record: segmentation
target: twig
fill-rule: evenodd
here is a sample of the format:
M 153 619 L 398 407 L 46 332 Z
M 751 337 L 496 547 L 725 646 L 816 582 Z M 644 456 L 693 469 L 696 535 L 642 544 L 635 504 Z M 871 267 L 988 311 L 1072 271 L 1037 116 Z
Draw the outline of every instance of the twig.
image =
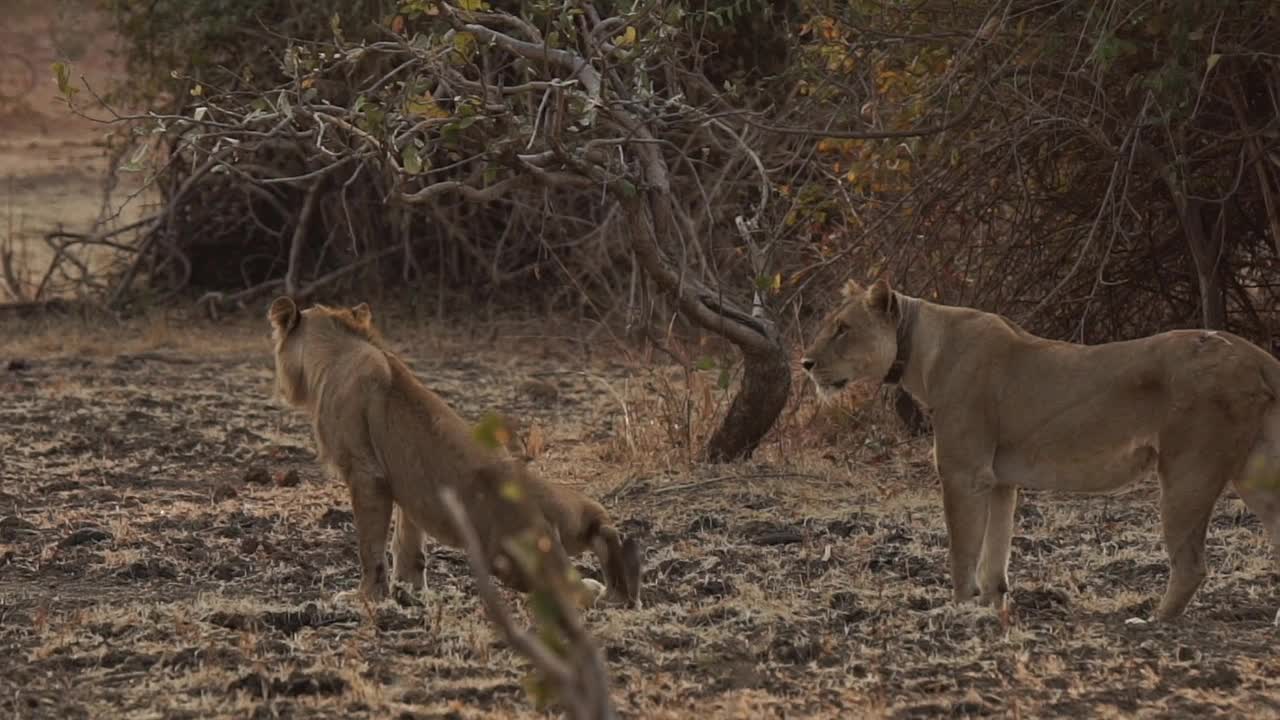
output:
M 697 489 L 722 482 L 733 480 L 743 480 L 789 478 L 804 479 L 827 481 L 828 479 L 816 475 L 799 473 L 784 473 L 735 474 L 720 476 L 683 484 L 663 486 L 649 491 L 647 495 L 652 496 Z
M 298 274 L 302 248 L 305 241 L 322 183 L 318 181 L 308 189 L 302 208 L 299 213 L 289 252 L 287 269 L 284 281 L 285 293 L 291 296 L 295 295 L 298 289 Z
M 12 264 L 12 248 L 7 242 L 4 247 L 0 249 L 0 269 L 3 273 L 2 277 L 5 283 L 6 292 L 16 301 L 24 303 L 27 299 L 22 291 L 22 286 L 18 279 Z

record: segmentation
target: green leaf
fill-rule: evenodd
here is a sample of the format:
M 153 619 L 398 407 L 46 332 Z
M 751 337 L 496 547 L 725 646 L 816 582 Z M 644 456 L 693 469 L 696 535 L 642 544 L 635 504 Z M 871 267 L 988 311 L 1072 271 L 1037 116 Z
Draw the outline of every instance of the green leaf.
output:
M 1210 54 L 1207 58 L 1207 65 L 1206 72 L 1211 71 L 1221 59 L 1222 55 L 1218 53 L 1213 53 L 1215 54 Z
M 338 44 L 342 44 L 344 41 L 341 23 L 341 19 L 339 14 L 335 13 L 330 18 L 330 27 L 335 39 Z
M 722 390 L 725 390 L 729 388 L 731 380 L 731 375 L 729 369 L 726 367 L 722 367 L 717 379 L 717 387 Z
M 510 438 L 509 432 L 500 416 L 491 412 L 485 415 L 473 430 L 473 437 L 484 446 L 491 448 L 504 447 Z
M 702 371 L 707 371 L 716 368 L 716 361 L 710 357 L 702 357 L 695 363 L 695 369 Z
M 410 141 L 402 150 L 401 154 L 402 164 L 405 171 L 411 174 L 418 174 L 422 172 L 423 164 L 417 147 Z
M 70 78 L 70 65 L 59 61 L 52 64 L 52 68 L 55 74 L 56 79 L 59 91 L 69 102 L 79 89 L 71 85 Z
M 513 479 L 510 479 L 502 483 L 499 490 L 501 497 L 512 503 L 517 503 L 521 502 L 524 496 L 524 491 L 520 484 Z
M 148 144 L 140 144 L 128 161 L 122 164 L 118 169 L 123 172 L 138 172 L 144 169 L 143 161 L 148 153 L 150 148 Z
M 1275 463 L 1270 461 L 1263 455 L 1255 455 L 1246 463 L 1244 487 L 1256 488 L 1274 491 L 1280 491 L 1280 468 Z
M 546 710 L 555 699 L 554 689 L 547 679 L 535 671 L 531 671 L 524 676 L 523 684 L 526 692 L 531 698 L 536 709 L 541 712 Z
M 565 649 L 561 639 L 555 629 L 561 627 L 564 621 L 559 607 L 551 593 L 543 589 L 535 589 L 528 597 L 532 614 L 544 631 L 540 634 L 544 643 L 552 650 L 558 654 L 562 655 Z

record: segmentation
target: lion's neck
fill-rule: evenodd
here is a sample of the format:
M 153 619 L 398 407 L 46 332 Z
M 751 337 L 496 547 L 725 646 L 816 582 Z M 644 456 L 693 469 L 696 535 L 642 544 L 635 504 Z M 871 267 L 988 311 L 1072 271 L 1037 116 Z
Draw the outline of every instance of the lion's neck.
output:
M 899 311 L 897 319 L 897 339 L 898 347 L 895 365 L 900 363 L 898 384 L 920 403 L 929 406 L 927 378 L 934 358 L 929 343 L 924 342 L 934 319 L 932 312 L 935 306 L 925 300 L 899 294 L 897 300 Z
M 896 349 L 895 358 L 882 382 L 889 384 L 897 384 L 901 382 L 907 366 L 911 358 L 913 346 L 913 332 L 918 311 L 915 299 L 900 294 L 895 292 L 892 297 L 890 312 L 895 321 L 896 329 Z
M 327 335 L 318 335 L 309 339 L 315 347 L 302 367 L 302 378 L 305 391 L 304 401 L 309 410 L 316 412 L 321 404 L 335 400 L 335 392 L 341 392 L 348 383 L 342 381 L 358 373 L 365 374 L 376 368 L 386 371 L 385 362 L 369 364 L 366 357 L 382 355 L 382 351 L 372 344 L 345 334 L 335 333 Z

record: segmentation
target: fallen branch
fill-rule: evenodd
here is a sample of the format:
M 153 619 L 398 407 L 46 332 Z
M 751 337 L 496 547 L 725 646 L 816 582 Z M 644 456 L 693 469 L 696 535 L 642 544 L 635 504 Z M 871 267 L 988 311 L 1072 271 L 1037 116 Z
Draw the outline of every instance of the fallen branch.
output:
M 197 305 L 204 307 L 212 319 L 216 320 L 220 311 L 231 309 L 242 309 L 246 303 L 286 283 L 284 278 L 275 278 L 230 295 L 219 292 L 207 292 L 197 300 Z M 300 302 L 310 297 L 325 286 L 370 264 L 401 250 L 400 246 L 392 246 L 366 256 L 316 279 L 290 296 Z
M 454 529 L 466 550 L 470 567 L 481 599 L 491 620 L 510 644 L 530 661 L 551 687 L 560 703 L 564 705 L 568 717 L 584 720 L 611 720 L 618 717 L 609 695 L 606 672 L 598 650 L 577 619 L 577 608 L 563 590 L 563 584 L 550 577 L 548 563 L 539 563 L 539 577 L 534 577 L 533 588 L 546 594 L 555 604 L 557 617 L 563 620 L 560 627 L 569 642 L 563 657 L 558 656 L 533 634 L 516 626 L 493 581 L 482 544 L 457 494 L 449 487 L 439 489 L 439 497 L 449 516 Z

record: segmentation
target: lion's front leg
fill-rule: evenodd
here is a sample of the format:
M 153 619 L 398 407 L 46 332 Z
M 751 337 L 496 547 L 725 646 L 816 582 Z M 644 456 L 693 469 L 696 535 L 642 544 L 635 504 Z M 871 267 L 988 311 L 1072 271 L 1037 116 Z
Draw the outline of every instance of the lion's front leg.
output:
M 987 519 L 979 569 L 980 603 L 993 607 L 999 610 L 1004 608 L 1009 589 L 1008 568 L 1012 538 L 1015 527 L 1014 516 L 1017 498 L 1017 487 L 998 484 L 989 491 Z
M 977 570 L 987 526 L 990 497 L 994 476 L 989 470 L 985 473 L 950 471 L 940 468 L 942 477 L 944 509 L 949 541 L 949 550 L 954 602 L 965 602 L 978 598 L 980 590 L 977 575 Z

